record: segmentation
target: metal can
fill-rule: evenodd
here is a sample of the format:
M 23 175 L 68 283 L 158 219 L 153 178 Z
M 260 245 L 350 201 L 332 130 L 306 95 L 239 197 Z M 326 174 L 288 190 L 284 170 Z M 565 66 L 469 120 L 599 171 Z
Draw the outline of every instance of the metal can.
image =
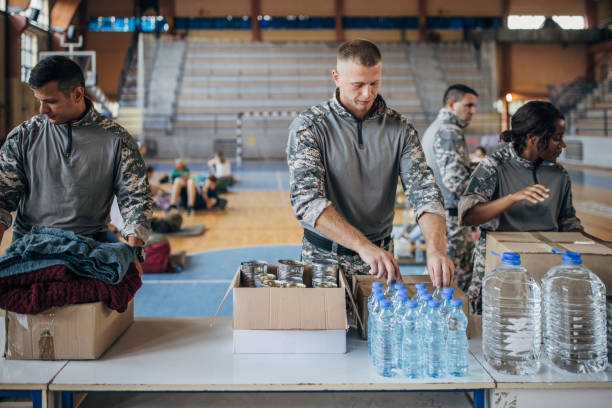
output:
M 241 286 L 246 287 L 255 287 L 255 275 L 267 272 L 267 262 L 263 261 L 250 260 L 241 262 L 241 268 L 240 266 L 241 274 Z
M 336 288 L 338 287 L 337 283 L 331 282 L 319 282 L 314 285 L 315 288 Z
M 287 283 L 283 286 L 286 288 L 306 288 L 306 285 L 302 283 Z
M 262 287 L 283 288 L 284 286 L 283 282 L 282 282 L 278 280 L 268 280 L 263 282 L 262 283 Z
M 337 261 L 333 259 L 326 258 L 322 258 L 313 260 L 312 265 L 312 280 L 313 286 L 321 282 L 332 282 L 337 284 L 337 280 L 339 265 Z
M 288 283 L 303 283 L 304 264 L 300 262 L 291 260 L 285 260 L 278 260 L 278 280 L 284 281 Z
M 263 282 L 276 279 L 276 277 L 274 274 L 266 273 L 262 273 L 255 276 L 254 281 L 255 287 L 262 287 Z

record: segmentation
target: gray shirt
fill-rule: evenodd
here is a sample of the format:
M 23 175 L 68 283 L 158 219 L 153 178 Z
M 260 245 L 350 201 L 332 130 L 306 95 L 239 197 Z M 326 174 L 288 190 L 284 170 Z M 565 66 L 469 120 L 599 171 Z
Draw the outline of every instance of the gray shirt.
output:
M 544 201 L 534 204 L 526 200 L 517 203 L 493 219 L 481 226 L 482 230 L 495 231 L 567 231 L 581 228 L 580 220 L 576 216 L 572 201 L 571 186 L 569 175 L 563 167 L 555 163 L 545 162 L 538 163 L 529 161 L 519 156 L 510 144 L 482 160 L 470 178 L 467 188 L 459 204 L 459 216 L 461 221 L 469 209 L 482 202 L 488 202 L 518 191 L 533 184 L 542 184 L 550 189 L 551 197 Z
M 145 166 L 134 139 L 121 127 L 111 120 L 98 114 L 88 100 L 88 109 L 82 118 L 65 124 L 52 124 L 45 115 L 38 115 L 20 125 L 9 134 L 0 152 L 0 222 L 7 228 L 11 220 L 10 212 L 17 210 L 13 228 L 19 234 L 27 234 L 33 226 L 44 226 L 57 228 L 84 235 L 90 235 L 107 230 L 111 205 L 116 195 L 125 223 L 124 236 L 135 236 L 146 242 L 150 231 L 150 221 L 152 214 L 152 198 L 146 176 Z
M 290 199 L 296 216 L 303 226 L 322 235 L 314 229 L 316 220 L 327 206 L 332 205 L 344 219 L 372 241 L 383 239 L 392 232 L 396 190 L 399 176 L 404 186 L 406 196 L 413 205 L 417 219 L 424 211 L 444 216 L 440 192 L 431 171 L 427 166 L 416 131 L 404 116 L 387 107 L 382 97 L 378 96 L 368 116 L 363 120 L 358 120 L 342 106 L 335 95 L 329 100 L 299 115 L 291 124 L 287 152 L 290 174 Z

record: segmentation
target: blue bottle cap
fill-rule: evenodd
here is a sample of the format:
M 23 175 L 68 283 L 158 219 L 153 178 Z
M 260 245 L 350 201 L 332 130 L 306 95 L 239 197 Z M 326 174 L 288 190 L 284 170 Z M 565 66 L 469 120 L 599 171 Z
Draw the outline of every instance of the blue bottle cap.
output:
M 462 302 L 461 299 L 455 299 L 451 300 L 451 306 L 457 307 L 458 306 L 462 306 Z
M 563 254 L 562 261 L 565 264 L 575 265 L 582 264 L 581 255 L 580 253 L 571 251 L 567 251 Z
M 439 301 L 434 299 L 435 300 L 430 300 L 429 302 L 429 306 L 433 308 L 437 308 L 440 307 L 440 303 Z
M 395 283 L 395 288 L 399 290 L 400 288 L 404 288 L 404 285 L 401 283 Z
M 427 294 L 423 295 L 423 300 L 427 302 L 428 301 L 432 300 L 432 295 L 430 294 Z
M 386 299 L 380 301 L 380 306 L 383 308 L 389 308 L 390 306 L 390 301 Z
M 378 281 L 373 281 L 372 284 L 373 287 L 377 287 L 382 288 L 382 282 Z
M 454 293 L 454 289 L 451 287 L 444 287 L 442 291 L 443 295 L 445 293 L 450 293 L 452 295 Z
M 400 302 L 404 302 L 408 300 L 408 294 L 403 292 L 400 292 L 398 296 L 398 298 Z
M 520 256 L 518 253 L 512 252 L 504 252 L 502 256 L 502 264 L 509 265 L 520 265 Z
M 394 280 L 396 279 L 392 280 L 391 285 L 395 285 L 396 284 L 396 280 Z
M 383 293 L 381 292 L 376 292 L 375 295 L 376 300 L 380 301 L 385 299 L 385 297 Z
M 417 291 L 418 294 L 427 294 L 428 292 L 428 290 L 424 287 L 422 288 L 418 288 Z
M 416 283 L 415 286 L 417 290 L 421 288 L 425 288 L 425 283 Z
M 416 308 L 418 306 L 418 302 L 417 302 L 413 300 L 409 300 L 407 303 L 407 307 L 413 309 L 411 308 Z
M 451 300 L 452 298 L 452 294 L 447 292 L 446 292 L 442 294 L 441 298 L 445 300 Z

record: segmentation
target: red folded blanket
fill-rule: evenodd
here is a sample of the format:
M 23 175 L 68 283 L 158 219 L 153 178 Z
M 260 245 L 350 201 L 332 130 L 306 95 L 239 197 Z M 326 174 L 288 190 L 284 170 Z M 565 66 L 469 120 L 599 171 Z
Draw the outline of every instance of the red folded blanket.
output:
M 110 308 L 122 312 L 126 310 L 128 304 L 142 284 L 138 271 L 132 264 L 121 282 L 116 285 L 110 285 L 99 280 L 81 277 L 72 273 L 63 265 L 54 266 L 27 273 L 21 274 L 0 279 L 0 308 L 10 311 L 26 314 L 37 314 L 55 306 L 59 306 L 100 301 L 105 301 Z

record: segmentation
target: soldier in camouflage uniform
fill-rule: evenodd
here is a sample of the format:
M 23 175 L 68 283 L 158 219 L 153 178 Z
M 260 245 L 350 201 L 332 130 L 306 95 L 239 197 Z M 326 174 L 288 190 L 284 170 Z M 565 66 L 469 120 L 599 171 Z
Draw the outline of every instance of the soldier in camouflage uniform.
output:
M 393 226 L 395 192 L 399 176 L 428 244 L 428 268 L 433 281 L 440 283 L 452 280 L 453 264 L 446 256 L 442 198 L 433 176 L 426 164 L 416 131 L 406 118 L 388 107 L 378 92 L 381 79 L 381 57 L 378 48 L 370 42 L 356 39 L 339 46 L 337 68 L 332 73 L 337 88 L 332 98 L 300 114 L 291 124 L 287 152 L 290 174 L 290 198 L 296 217 L 304 228 L 302 260 L 308 263 L 320 257 L 337 259 L 348 275 L 370 273 L 391 280 L 399 275 L 399 269 L 393 257 L 390 234 Z
M 486 233 L 493 231 L 562 231 L 583 230 L 580 221 L 576 216 L 572 201 L 571 184 L 568 172 L 555 161 L 565 146 L 563 139 L 565 128 L 564 118 L 560 111 L 548 102 L 532 101 L 521 107 L 512 118 L 512 129 L 502 132 L 500 139 L 509 144 L 482 160 L 469 179 L 467 188 L 459 203 L 459 217 L 462 225 L 480 225 L 482 233 L 476 245 L 472 280 L 468 291 L 471 313 L 482 314 L 481 288 L 485 270 Z
M 33 226 L 47 226 L 67 230 L 103 241 L 112 240 L 107 228 L 111 205 L 116 195 L 126 225 L 122 233 L 131 246 L 142 247 L 149 237 L 153 202 L 146 175 L 146 169 L 135 140 L 119 125 L 98 113 L 85 95 L 83 74 L 79 66 L 66 57 L 54 56 L 41 60 L 31 72 L 29 82 L 40 105 L 40 114 L 21 124 L 10 132 L 0 151 L 0 239 L 11 224 L 11 212 L 17 210 L 12 227 L 14 239 L 28 233 Z
M 471 260 L 474 246 L 470 227 L 460 227 L 457 212 L 457 206 L 461 195 L 464 191 L 470 174 L 470 160 L 464 134 L 464 130 L 469 124 L 475 113 L 478 95 L 473 89 L 464 85 L 456 84 L 449 87 L 446 91 L 443 98 L 444 106 L 439 112 L 438 116 L 425 132 L 422 140 L 423 148 L 428 164 L 432 170 L 443 195 L 446 214 L 447 254 L 454 263 L 455 269 L 455 282 L 462 290 L 466 291 L 471 279 L 472 271 Z

